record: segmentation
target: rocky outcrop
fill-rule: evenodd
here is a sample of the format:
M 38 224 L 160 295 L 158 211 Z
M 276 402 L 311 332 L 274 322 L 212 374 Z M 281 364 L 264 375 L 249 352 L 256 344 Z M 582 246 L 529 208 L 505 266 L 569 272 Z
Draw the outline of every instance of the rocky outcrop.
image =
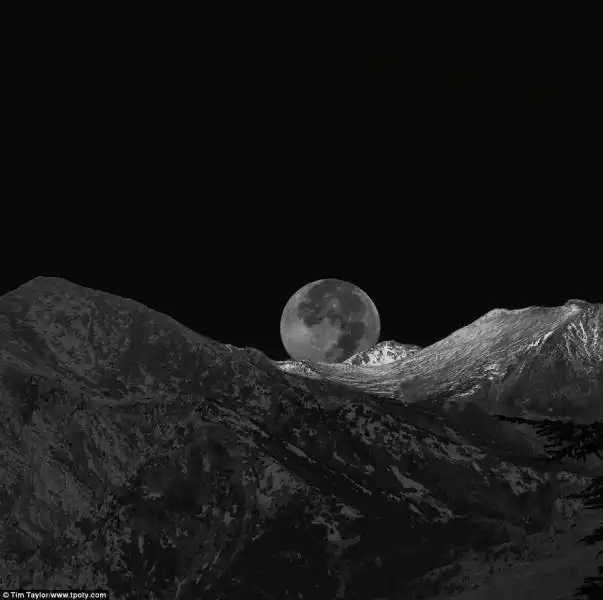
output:
M 370 394 L 359 383 L 368 371 L 392 366 L 307 365 L 317 377 L 275 363 L 258 351 L 219 344 L 138 303 L 52 278 L 38 278 L 0 299 L 0 522 L 0 587 L 12 589 L 109 589 L 116 598 L 286 599 L 397 598 L 414 581 L 465 552 L 508 542 L 510 529 L 528 535 L 549 526 L 564 506 L 562 483 L 516 429 L 493 418 L 475 402 L 454 413 L 437 402 L 406 404 L 380 394 Z M 569 308 L 546 322 L 565 323 L 577 312 Z M 400 361 L 405 365 L 425 350 Z

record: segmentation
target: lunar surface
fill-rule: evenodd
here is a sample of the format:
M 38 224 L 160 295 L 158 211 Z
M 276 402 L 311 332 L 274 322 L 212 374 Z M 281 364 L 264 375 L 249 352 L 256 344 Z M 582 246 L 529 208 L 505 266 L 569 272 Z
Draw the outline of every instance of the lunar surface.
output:
M 306 360 L 336 363 L 341 362 L 358 352 L 366 350 L 377 343 L 380 335 L 380 318 L 374 303 L 364 291 L 351 283 L 336 279 L 321 279 L 308 284 L 293 295 L 285 306 L 281 319 L 280 327 L 281 337 L 285 348 L 293 360 Z

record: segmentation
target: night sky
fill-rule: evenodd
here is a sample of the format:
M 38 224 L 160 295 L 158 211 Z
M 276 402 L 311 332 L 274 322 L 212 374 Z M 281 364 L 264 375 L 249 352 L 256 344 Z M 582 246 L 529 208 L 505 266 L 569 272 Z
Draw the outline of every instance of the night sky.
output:
M 232 345 L 257 347 L 273 359 L 287 358 L 278 333 L 281 313 L 290 296 L 306 283 L 321 278 L 347 279 L 367 292 L 380 311 L 382 338 L 424 346 L 437 341 L 492 309 L 561 304 L 572 298 L 603 302 L 601 191 L 603 164 L 601 114 L 583 88 L 573 87 L 573 96 L 550 81 L 508 94 L 476 84 L 466 75 L 448 80 L 439 105 L 400 91 L 401 82 L 391 77 L 352 104 L 338 104 L 327 95 L 324 112 L 297 104 L 289 110 L 197 110 L 191 98 L 182 104 L 162 97 L 147 108 L 135 102 L 30 108 L 21 112 L 4 132 L 7 201 L 3 198 L 3 271 L 0 288 L 2 294 L 38 275 L 64 277 L 76 283 L 128 297 L 167 314 L 201 334 Z

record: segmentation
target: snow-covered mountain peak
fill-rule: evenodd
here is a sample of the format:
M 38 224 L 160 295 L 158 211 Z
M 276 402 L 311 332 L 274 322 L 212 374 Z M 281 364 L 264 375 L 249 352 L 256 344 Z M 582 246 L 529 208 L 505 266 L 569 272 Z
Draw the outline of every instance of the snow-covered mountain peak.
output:
M 565 302 L 565 305 L 573 305 L 577 306 L 581 308 L 587 308 L 593 305 L 589 302 L 581 299 L 570 299 Z
M 343 362 L 357 366 L 370 366 L 387 364 L 396 361 L 403 360 L 421 350 L 420 346 L 404 344 L 391 340 L 379 343 L 364 351 L 355 354 Z

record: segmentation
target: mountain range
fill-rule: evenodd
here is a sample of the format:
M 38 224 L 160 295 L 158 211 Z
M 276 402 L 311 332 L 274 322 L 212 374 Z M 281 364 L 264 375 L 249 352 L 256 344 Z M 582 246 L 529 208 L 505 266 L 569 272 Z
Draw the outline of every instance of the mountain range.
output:
M 563 530 L 582 516 L 581 502 L 568 496 L 588 484 L 598 465 L 550 464 L 541 442 L 529 428 L 499 421 L 494 415 L 552 417 L 587 422 L 601 419 L 602 305 L 572 299 L 562 306 L 493 311 L 425 349 L 388 340 L 339 364 L 272 360 L 259 350 L 218 343 L 137 302 L 50 277 L 39 277 L 0 298 L 0 589 L 105 589 L 116 598 L 315 600 L 381 600 L 449 598 L 477 584 L 463 570 L 468 555 L 483 563 L 502 553 L 513 563 L 536 536 Z

